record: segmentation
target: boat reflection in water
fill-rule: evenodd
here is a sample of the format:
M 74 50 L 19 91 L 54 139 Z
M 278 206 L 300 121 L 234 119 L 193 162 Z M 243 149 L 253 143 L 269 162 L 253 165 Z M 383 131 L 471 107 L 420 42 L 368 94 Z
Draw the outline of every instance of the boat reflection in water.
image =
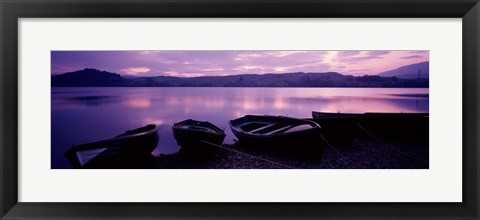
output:
M 111 139 L 105 140 L 74 146 L 65 152 L 64 156 L 67 157 L 74 168 L 128 168 L 138 168 L 144 166 L 152 156 L 151 153 L 157 145 L 158 139 L 157 129 L 156 125 L 151 124 L 146 126 L 132 130 L 129 130 Z

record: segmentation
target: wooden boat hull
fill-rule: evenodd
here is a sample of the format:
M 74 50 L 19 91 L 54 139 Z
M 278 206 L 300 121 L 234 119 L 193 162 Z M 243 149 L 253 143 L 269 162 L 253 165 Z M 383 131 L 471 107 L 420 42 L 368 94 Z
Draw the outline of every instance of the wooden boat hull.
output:
M 313 120 L 321 120 L 330 117 L 354 117 L 356 123 L 360 130 L 362 130 L 380 138 L 385 138 L 399 140 L 409 140 L 419 138 L 428 138 L 429 124 L 429 113 L 386 113 L 368 112 L 363 114 L 345 113 L 336 113 L 312 112 Z
M 239 143 L 243 145 L 252 146 L 259 149 L 288 154 L 301 154 L 311 156 L 317 156 L 321 157 L 322 152 L 321 137 L 321 130 L 319 125 L 312 121 L 285 117 L 271 116 L 259 116 L 247 115 L 245 117 L 233 120 L 229 122 L 232 132 L 237 138 Z M 290 126 L 310 126 L 310 128 L 291 132 L 282 132 L 282 129 L 286 129 Z
M 135 168 L 143 166 L 146 160 L 152 157 L 151 152 L 155 149 L 158 142 L 158 137 L 156 125 L 149 125 L 138 129 L 144 129 L 142 132 L 130 134 L 128 133 L 133 131 L 128 131 L 112 139 L 105 140 L 81 145 L 75 146 L 69 149 L 65 154 L 65 155 L 74 168 Z
M 363 114 L 353 113 L 344 113 L 326 112 L 320 112 L 312 111 L 312 117 L 315 119 L 319 119 L 329 117 L 345 117 L 349 116 L 350 117 L 355 117 L 360 116 Z
M 224 140 L 226 136 L 225 132 L 221 129 L 209 122 L 205 122 L 189 119 L 174 124 L 172 127 L 174 137 L 178 145 L 182 147 L 183 152 L 203 152 L 207 153 L 213 151 L 218 148 L 214 145 L 222 145 Z
M 330 115 L 324 115 L 320 117 L 308 119 L 305 120 L 311 120 L 319 124 L 322 128 L 322 134 L 325 140 L 336 147 L 341 146 L 350 146 L 359 133 L 359 128 L 357 125 L 357 116 L 351 115 Z
M 429 127 L 429 113 L 365 113 L 362 117 L 359 123 L 364 128 L 369 131 L 373 134 L 378 136 L 382 138 L 398 140 L 408 140 L 421 138 L 428 139 Z

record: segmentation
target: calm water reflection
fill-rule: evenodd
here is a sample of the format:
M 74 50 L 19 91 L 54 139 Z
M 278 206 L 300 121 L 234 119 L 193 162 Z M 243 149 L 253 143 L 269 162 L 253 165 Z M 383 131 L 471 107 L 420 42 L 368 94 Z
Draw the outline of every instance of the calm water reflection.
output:
M 113 137 L 127 130 L 154 123 L 159 126 L 159 143 L 153 154 L 163 153 L 168 154 L 177 152 L 179 148 L 176 144 L 171 131 L 172 122 L 189 118 L 200 120 L 207 120 L 226 130 L 227 136 L 225 142 L 232 144 L 234 137 L 228 126 L 228 121 L 247 114 L 274 115 L 285 115 L 304 118 L 311 117 L 311 111 L 363 113 L 361 112 L 428 112 L 429 106 L 428 89 L 352 88 L 92 88 L 52 88 L 52 168 L 70 168 L 68 161 L 63 157 L 63 153 L 73 144 L 81 144 Z

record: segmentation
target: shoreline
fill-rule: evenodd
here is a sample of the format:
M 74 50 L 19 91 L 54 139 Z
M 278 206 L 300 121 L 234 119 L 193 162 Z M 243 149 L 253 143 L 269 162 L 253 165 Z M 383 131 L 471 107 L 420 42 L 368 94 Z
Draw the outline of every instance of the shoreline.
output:
M 323 153 L 321 160 L 316 160 L 293 156 L 276 154 L 247 147 L 235 144 L 231 145 L 223 145 L 223 147 L 231 150 L 219 149 L 207 158 L 200 159 L 194 154 L 190 154 L 182 152 L 166 155 L 162 155 L 152 158 L 145 168 L 148 169 L 293 169 L 405 169 L 429 169 L 428 154 L 429 156 L 428 137 L 422 137 L 416 140 L 407 142 L 399 140 L 390 140 L 387 142 L 380 141 L 363 134 L 353 140 L 350 146 L 344 145 L 330 145 L 322 141 Z M 232 151 L 238 151 L 245 154 L 236 153 Z

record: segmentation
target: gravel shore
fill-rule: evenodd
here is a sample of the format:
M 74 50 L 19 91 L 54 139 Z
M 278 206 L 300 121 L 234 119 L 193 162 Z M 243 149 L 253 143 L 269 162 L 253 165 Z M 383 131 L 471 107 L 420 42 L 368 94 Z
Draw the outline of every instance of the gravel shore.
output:
M 428 137 L 423 137 L 407 140 L 381 139 L 365 134 L 359 134 L 352 140 L 342 144 L 332 143 L 326 139 L 322 140 L 323 153 L 322 158 L 311 159 L 300 156 L 295 156 L 283 154 L 275 154 L 270 151 L 262 151 L 255 148 L 244 146 L 240 144 L 224 145 L 213 153 L 207 156 L 184 152 L 167 155 L 159 155 L 151 159 L 148 164 L 147 168 L 158 169 L 429 169 L 429 152 Z

